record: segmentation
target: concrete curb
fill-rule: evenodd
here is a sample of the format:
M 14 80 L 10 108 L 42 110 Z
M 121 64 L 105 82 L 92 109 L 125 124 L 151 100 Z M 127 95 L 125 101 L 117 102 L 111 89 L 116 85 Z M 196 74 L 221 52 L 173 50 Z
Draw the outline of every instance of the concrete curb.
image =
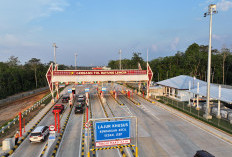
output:
M 69 113 L 67 117 L 61 130 L 61 132 L 58 137 L 58 141 L 57 139 L 56 143 L 54 150 L 53 148 L 52 155 L 50 156 L 55 157 L 57 153 L 57 151 L 59 148 L 61 141 L 63 137 L 64 132 L 66 128 L 68 122 L 73 108 L 73 105 L 72 108 L 71 108 Z
M 28 131 L 27 132 L 19 141 L 14 147 L 13 149 L 12 149 L 6 154 L 0 157 L 7 157 L 13 154 L 19 146 L 27 137 L 34 129 L 40 122 L 47 114 L 52 108 L 54 105 L 53 105 L 48 109 L 50 110 L 46 111 L 44 115 L 34 124 L 32 128 Z M 29 124 L 36 116 L 35 116 L 26 124 Z M 61 97 L 56 101 L 57 103 Z M 37 115 L 40 113 L 38 111 Z

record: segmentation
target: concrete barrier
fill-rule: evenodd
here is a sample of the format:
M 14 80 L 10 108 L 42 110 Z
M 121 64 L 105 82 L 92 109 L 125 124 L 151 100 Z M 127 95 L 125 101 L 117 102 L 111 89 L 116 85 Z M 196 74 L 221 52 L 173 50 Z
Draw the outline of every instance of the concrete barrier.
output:
M 3 151 L 7 150 L 11 150 L 13 147 L 13 142 L 12 138 L 5 138 L 7 139 L 3 140 L 2 145 L 2 149 Z

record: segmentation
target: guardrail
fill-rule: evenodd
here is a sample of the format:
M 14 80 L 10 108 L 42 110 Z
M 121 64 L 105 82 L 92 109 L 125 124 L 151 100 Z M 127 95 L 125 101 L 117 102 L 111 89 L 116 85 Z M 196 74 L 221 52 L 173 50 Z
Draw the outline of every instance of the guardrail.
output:
M 22 137 L 18 142 L 8 153 L 3 153 L 5 154 L 0 156 L 2 157 L 7 157 L 13 154 L 19 146 L 27 137 L 35 128 L 40 122 L 48 113 L 53 107 L 53 104 L 48 110 L 31 128 L 31 129 L 28 130 Z M 55 101 L 55 104 L 58 102 L 61 97 Z M 30 122 L 32 119 L 31 120 L 26 124 L 30 123 Z
M 51 97 L 51 93 L 49 94 L 44 97 L 39 101 L 37 102 L 29 108 L 23 112 L 22 113 L 22 117 L 26 115 L 32 111 L 36 108 L 40 106 L 43 102 L 46 102 L 44 101 Z M 10 126 L 16 123 L 16 121 L 20 120 L 19 119 L 19 116 L 17 116 L 11 120 L 5 125 L 1 127 L 0 133 L 4 133 L 6 129 L 10 128 Z

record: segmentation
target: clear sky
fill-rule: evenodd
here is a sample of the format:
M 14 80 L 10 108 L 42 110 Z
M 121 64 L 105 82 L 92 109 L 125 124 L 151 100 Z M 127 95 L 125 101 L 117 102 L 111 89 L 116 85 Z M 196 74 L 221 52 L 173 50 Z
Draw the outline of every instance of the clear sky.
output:
M 20 58 L 21 64 L 34 57 L 40 59 L 45 64 L 53 59 L 53 50 L 52 43 L 54 42 L 58 45 L 57 52 L 57 62 L 60 64 L 75 65 L 74 53 L 78 54 L 77 61 L 79 66 L 100 65 L 107 65 L 108 61 L 120 58 L 118 52 L 122 48 L 122 58 L 131 58 L 133 52 L 138 52 L 142 53 L 142 57 L 146 60 L 146 51 L 149 50 L 149 60 L 160 57 L 173 55 L 178 51 L 185 51 L 188 46 L 195 42 L 199 44 L 208 44 L 209 32 L 209 17 L 204 18 L 203 15 L 207 10 L 209 4 L 213 3 L 217 5 L 218 14 L 213 15 L 213 30 L 212 47 L 220 49 L 224 46 L 228 48 L 232 49 L 232 0 L 0 0 L 0 61 L 7 61 L 9 57 L 13 55 Z

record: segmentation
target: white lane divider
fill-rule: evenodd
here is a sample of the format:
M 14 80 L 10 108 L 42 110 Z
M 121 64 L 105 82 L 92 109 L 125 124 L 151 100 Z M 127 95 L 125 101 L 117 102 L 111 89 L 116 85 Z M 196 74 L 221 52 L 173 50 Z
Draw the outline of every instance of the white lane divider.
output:
M 120 106 L 131 116 L 133 116 L 133 115 L 129 108 L 125 105 L 124 106 Z
M 140 108 L 151 115 L 158 120 L 160 120 L 155 114 L 150 111 L 152 110 L 150 110 L 142 104 L 138 105 L 140 106 L 136 106 Z

